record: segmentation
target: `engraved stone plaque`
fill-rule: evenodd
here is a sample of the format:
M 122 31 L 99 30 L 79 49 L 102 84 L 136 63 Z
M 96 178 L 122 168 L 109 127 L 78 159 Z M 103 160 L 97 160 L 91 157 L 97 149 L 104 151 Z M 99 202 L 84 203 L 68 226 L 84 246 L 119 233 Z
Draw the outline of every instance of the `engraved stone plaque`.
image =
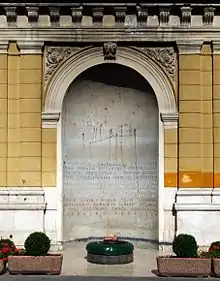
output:
M 79 238 L 95 237 L 113 233 L 127 237 L 150 239 L 154 240 L 158 239 L 158 113 L 157 102 L 153 92 L 144 92 L 134 89 L 109 85 L 92 81 L 79 80 L 72 84 L 64 100 L 62 120 L 63 135 L 64 211 L 64 238 L 66 242 Z

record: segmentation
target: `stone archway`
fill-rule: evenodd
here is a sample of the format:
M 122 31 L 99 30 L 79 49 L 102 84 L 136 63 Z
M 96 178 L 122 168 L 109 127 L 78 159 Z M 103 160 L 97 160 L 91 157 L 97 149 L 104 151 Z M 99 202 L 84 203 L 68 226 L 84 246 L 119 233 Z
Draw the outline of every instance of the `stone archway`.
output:
M 103 52 L 101 47 L 96 47 L 94 48 L 87 48 L 76 53 L 72 56 L 57 69 L 52 78 L 46 90 L 45 110 L 43 116 L 46 120 L 55 121 L 57 125 L 57 198 L 57 240 L 62 244 L 64 239 L 63 234 L 63 166 L 62 143 L 62 129 L 60 116 L 62 111 L 63 99 L 70 85 L 79 74 L 89 68 L 99 64 L 108 63 L 103 56 Z M 163 200 L 164 178 L 164 140 L 163 136 L 164 132 L 163 122 L 167 122 L 168 125 L 176 124 L 177 110 L 175 100 L 173 85 L 167 74 L 160 65 L 142 52 L 138 51 L 137 49 L 121 47 L 117 51 L 117 58 L 110 63 L 117 63 L 121 65 L 126 66 L 135 70 L 149 82 L 156 96 L 159 108 L 159 112 L 162 117 L 159 121 L 159 174 L 159 236 L 158 234 L 159 240 L 163 240 Z

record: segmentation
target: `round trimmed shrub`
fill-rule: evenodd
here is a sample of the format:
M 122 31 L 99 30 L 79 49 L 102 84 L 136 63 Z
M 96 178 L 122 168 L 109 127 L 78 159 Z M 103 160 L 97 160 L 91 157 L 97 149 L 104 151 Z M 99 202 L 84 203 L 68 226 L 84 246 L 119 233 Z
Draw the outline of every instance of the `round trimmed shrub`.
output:
M 45 233 L 41 232 L 34 232 L 30 234 L 25 241 L 24 246 L 25 246 L 26 254 L 30 256 L 46 256 L 48 253 L 50 248 L 50 244 L 51 242 L 49 238 Z
M 179 234 L 179 235 L 175 237 L 172 247 L 173 247 L 173 251 L 176 255 L 178 257 L 184 258 L 197 257 L 197 253 L 198 247 L 195 237 L 191 235 L 187 234 Z

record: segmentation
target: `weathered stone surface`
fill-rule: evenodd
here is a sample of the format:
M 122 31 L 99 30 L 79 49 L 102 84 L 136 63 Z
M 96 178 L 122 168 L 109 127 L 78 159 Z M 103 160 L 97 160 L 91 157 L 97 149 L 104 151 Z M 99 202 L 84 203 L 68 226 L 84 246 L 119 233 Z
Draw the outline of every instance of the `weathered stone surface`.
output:
M 155 95 L 149 92 L 145 93 L 138 90 L 89 81 L 77 81 L 70 89 L 64 102 L 63 115 L 63 137 L 64 171 L 64 240 L 94 236 L 103 236 L 107 233 L 118 233 L 122 236 L 145 238 L 156 240 L 158 233 L 158 172 L 157 168 L 158 142 L 158 113 Z

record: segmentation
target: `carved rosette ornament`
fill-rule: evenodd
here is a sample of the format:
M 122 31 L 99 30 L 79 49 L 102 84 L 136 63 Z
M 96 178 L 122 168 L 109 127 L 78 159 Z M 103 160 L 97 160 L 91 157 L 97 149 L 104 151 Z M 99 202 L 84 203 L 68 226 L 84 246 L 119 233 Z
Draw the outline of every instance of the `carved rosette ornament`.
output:
M 46 86 L 50 78 L 59 65 L 62 63 L 72 55 L 79 51 L 82 48 L 78 47 L 46 47 L 45 50 L 45 58 L 44 77 L 44 84 L 46 88 Z
M 151 48 L 143 47 L 141 48 L 137 48 L 140 50 L 152 59 L 159 63 L 161 67 L 165 70 L 170 77 L 173 82 L 175 82 L 176 70 L 176 57 L 175 53 L 174 48 L 170 47 L 171 48 Z

